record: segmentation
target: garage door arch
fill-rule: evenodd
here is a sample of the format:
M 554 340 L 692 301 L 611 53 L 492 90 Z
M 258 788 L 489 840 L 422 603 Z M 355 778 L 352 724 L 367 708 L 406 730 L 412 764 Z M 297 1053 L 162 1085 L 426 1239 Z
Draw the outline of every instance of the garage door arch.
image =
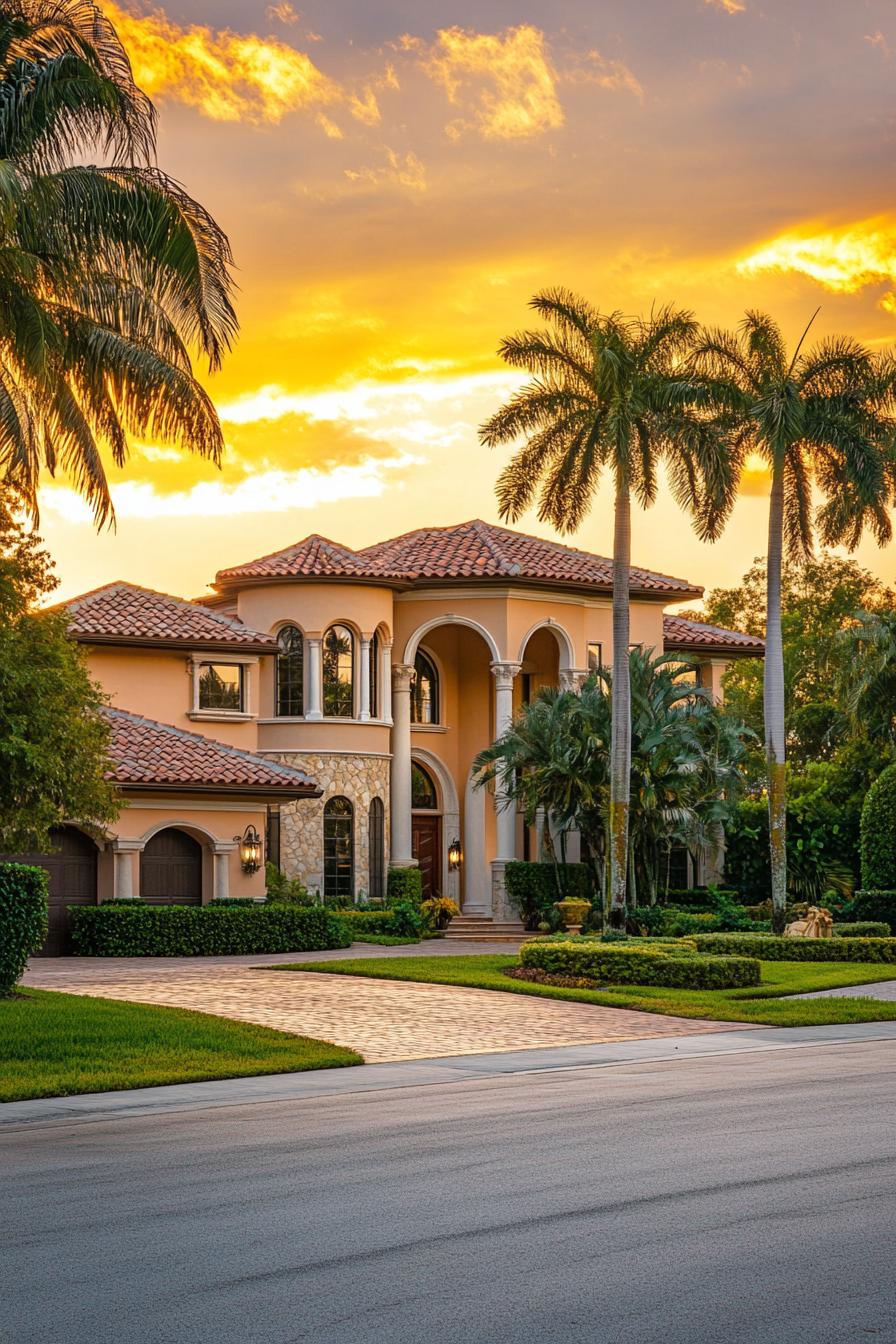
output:
M 203 877 L 203 845 L 183 829 L 168 826 L 156 831 L 146 842 L 140 856 L 140 895 L 148 903 L 163 904 L 200 905 L 202 901 Z

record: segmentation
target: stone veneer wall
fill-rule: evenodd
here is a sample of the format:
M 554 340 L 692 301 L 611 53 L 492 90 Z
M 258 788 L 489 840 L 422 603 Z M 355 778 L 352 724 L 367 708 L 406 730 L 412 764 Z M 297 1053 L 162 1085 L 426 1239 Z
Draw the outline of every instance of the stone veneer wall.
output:
M 369 891 L 369 845 L 368 824 L 370 803 L 375 796 L 382 799 L 385 812 L 385 865 L 388 866 L 390 825 L 390 758 L 374 755 L 301 752 L 283 752 L 269 755 L 271 759 L 285 765 L 302 769 L 323 789 L 321 799 L 281 805 L 281 867 L 288 876 L 301 878 L 310 890 L 323 890 L 323 813 L 326 802 L 333 796 L 342 795 L 349 799 L 354 808 L 354 856 L 355 894 Z

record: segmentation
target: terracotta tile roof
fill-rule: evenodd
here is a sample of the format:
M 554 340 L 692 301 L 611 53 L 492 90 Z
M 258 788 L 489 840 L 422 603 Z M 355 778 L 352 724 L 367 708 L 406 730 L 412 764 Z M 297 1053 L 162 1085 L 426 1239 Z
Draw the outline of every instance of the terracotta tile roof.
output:
M 231 580 L 266 577 L 337 577 L 368 576 L 367 568 L 353 551 L 317 534 L 312 535 L 282 550 L 235 567 L 219 571 L 215 582 L 225 584 Z
M 755 636 L 687 619 L 674 615 L 665 615 L 663 619 L 664 646 L 666 650 L 684 650 L 695 649 L 706 650 L 719 649 L 731 653 L 735 652 L 749 656 L 758 656 L 764 653 L 764 642 Z
M 421 529 L 355 552 L 314 535 L 274 555 L 219 572 L 216 582 L 222 586 L 248 579 L 302 577 L 355 577 L 403 585 L 479 577 L 598 588 L 609 591 L 612 586 L 612 561 L 606 558 L 478 520 L 454 526 Z M 648 570 L 632 568 L 632 590 L 659 596 L 701 595 L 703 590 L 685 581 Z
M 101 711 L 110 724 L 111 737 L 109 753 L 112 766 L 108 776 L 122 788 L 168 788 L 187 791 L 247 793 L 289 798 L 320 795 L 317 785 L 302 771 L 284 766 L 202 735 L 193 733 L 105 705 Z
M 173 596 L 119 581 L 89 592 L 60 605 L 68 612 L 70 633 L 80 642 L 224 648 L 237 647 L 246 651 L 273 651 L 277 641 L 271 636 L 253 630 L 228 615 Z

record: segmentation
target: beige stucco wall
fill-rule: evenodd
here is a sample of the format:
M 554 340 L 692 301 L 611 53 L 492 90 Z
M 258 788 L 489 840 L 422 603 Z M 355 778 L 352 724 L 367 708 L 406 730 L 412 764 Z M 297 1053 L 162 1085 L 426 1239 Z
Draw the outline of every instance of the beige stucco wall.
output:
M 388 865 L 390 819 L 389 778 L 389 757 L 302 751 L 281 753 L 272 758 L 283 764 L 303 769 L 314 778 L 323 791 L 321 799 L 282 805 L 280 812 L 281 869 L 292 877 L 299 877 L 311 891 L 323 890 L 324 874 L 323 851 L 323 822 L 325 805 L 330 798 L 341 795 L 349 799 L 354 809 L 354 884 L 356 897 L 370 888 L 369 863 L 369 808 L 373 797 L 383 800 L 385 815 L 385 865 Z

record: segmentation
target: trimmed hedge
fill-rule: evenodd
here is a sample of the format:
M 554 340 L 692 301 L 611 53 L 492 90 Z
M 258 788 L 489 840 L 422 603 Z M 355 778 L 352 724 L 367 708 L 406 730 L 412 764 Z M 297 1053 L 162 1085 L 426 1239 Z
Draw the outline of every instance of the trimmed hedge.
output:
M 896 887 L 896 763 L 885 768 L 868 790 L 862 808 L 860 828 L 861 873 L 863 889 L 889 890 Z
M 828 939 L 818 939 L 743 933 L 713 933 L 693 936 L 700 952 L 722 956 L 749 956 L 764 960 L 896 963 L 896 938 L 861 938 L 845 936 Z
M 355 910 L 347 909 L 338 911 L 338 918 L 355 934 L 404 937 L 419 937 L 428 926 L 429 921 L 424 913 L 416 906 L 408 902 L 398 904 L 394 909 L 381 911 L 375 910 Z
M 896 926 L 896 890 L 888 889 L 861 889 L 856 892 L 848 907 L 847 916 L 849 920 L 860 920 L 890 923 L 891 930 Z
M 409 903 L 419 906 L 423 899 L 422 876 L 419 867 L 389 868 L 387 879 L 387 905 L 393 907 L 401 903 Z
M 848 923 L 834 924 L 833 935 L 836 938 L 889 938 L 893 932 L 889 923 L 868 920 Z
M 556 922 L 555 903 L 561 899 L 582 899 L 591 904 L 590 880 L 586 864 L 574 863 L 556 865 L 551 862 L 541 862 L 513 860 L 506 863 L 504 876 L 508 900 L 520 916 L 526 928 L 535 929 L 541 921 Z M 558 874 L 563 896 L 558 893 Z
M 0 862 L 0 996 L 8 995 L 20 979 L 29 956 L 39 951 L 46 938 L 48 929 L 48 874 L 42 867 Z
M 760 970 L 758 961 L 743 957 L 675 956 L 673 947 L 668 951 L 658 947 L 640 949 L 624 945 L 593 942 L 560 942 L 539 940 L 523 944 L 520 950 L 521 966 L 559 975 L 585 977 L 607 984 L 624 984 L 712 990 L 751 987 L 759 984 Z
M 323 950 L 350 946 L 352 936 L 346 923 L 321 907 L 300 907 L 284 903 L 251 907 L 154 905 L 135 900 L 130 908 L 120 905 L 70 906 L 73 952 L 83 956 L 193 956 L 258 954 Z

